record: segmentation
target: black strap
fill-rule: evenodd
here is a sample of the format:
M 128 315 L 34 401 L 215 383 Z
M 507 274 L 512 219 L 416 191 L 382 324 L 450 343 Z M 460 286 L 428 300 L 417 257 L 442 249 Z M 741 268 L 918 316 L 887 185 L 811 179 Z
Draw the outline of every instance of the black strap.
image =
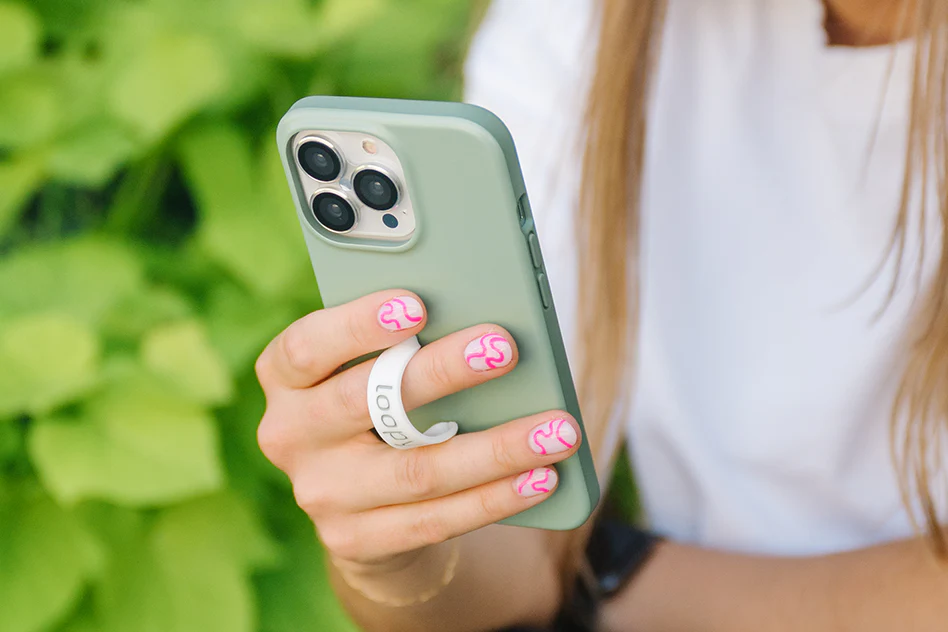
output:
M 599 608 L 602 601 L 614 596 L 634 578 L 651 556 L 656 546 L 663 539 L 655 534 L 614 518 L 602 517 L 597 522 L 592 531 L 585 555 L 586 567 L 580 572 L 570 596 L 561 611 L 553 628 L 554 632 L 595 632 Z

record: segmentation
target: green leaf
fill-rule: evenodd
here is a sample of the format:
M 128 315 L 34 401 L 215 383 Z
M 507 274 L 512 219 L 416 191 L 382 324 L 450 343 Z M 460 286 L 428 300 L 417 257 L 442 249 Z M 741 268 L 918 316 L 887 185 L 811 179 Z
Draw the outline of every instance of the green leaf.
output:
M 211 342 L 234 373 L 247 372 L 269 341 L 292 322 L 303 315 L 284 301 L 275 300 L 265 309 L 260 309 L 259 302 L 247 293 L 231 285 L 220 285 L 213 290 L 208 302 L 208 329 Z
M 274 128 L 263 135 L 266 139 L 259 156 L 259 164 L 256 169 L 260 185 L 260 206 L 268 211 L 266 217 L 268 223 L 276 224 L 292 245 L 300 244 L 300 222 L 295 210 L 295 203 L 289 188 L 277 145 L 269 140 L 277 136 Z M 305 249 L 300 247 L 301 259 L 305 261 Z M 307 272 L 312 273 L 310 265 L 305 265 Z
M 48 164 L 49 173 L 57 179 L 91 187 L 99 187 L 105 184 L 116 172 L 119 166 L 136 151 L 136 143 L 129 133 L 113 122 L 105 122 L 87 124 L 72 134 L 66 136 L 51 149 Z
M 80 528 L 73 518 L 45 497 L 27 498 L 17 497 L 12 502 L 0 504 L 0 630 L 7 632 L 38 632 L 45 629 L 66 614 L 78 598 L 85 581 L 82 536 Z
M 44 414 L 84 393 L 95 384 L 99 368 L 100 348 L 96 335 L 88 326 L 70 317 L 57 314 L 45 314 L 24 317 L 0 324 L 0 394 L 0 417 L 21 413 Z
M 241 37 L 261 51 L 278 55 L 307 58 L 322 47 L 321 37 L 322 33 L 321 25 L 307 3 L 302 0 L 246 0 L 236 4 L 232 17 L 235 32 Z
M 280 558 L 280 550 L 265 529 L 247 501 L 232 493 L 223 493 L 197 499 L 177 506 L 163 514 L 163 527 L 166 534 L 173 533 L 191 537 L 204 542 L 206 547 L 213 548 L 220 557 L 234 560 L 243 567 L 256 569 L 273 567 Z
M 248 369 L 240 378 L 234 401 L 227 407 L 216 412 L 220 425 L 222 456 L 229 472 L 230 488 L 247 497 L 257 499 L 267 498 L 273 490 L 290 490 L 291 484 L 288 477 L 268 461 L 261 451 L 257 439 L 257 429 L 266 406 L 265 398 L 253 372 Z
M 203 297 L 214 287 L 229 280 L 226 275 L 204 251 L 197 247 L 193 239 L 182 244 L 174 246 L 169 245 L 144 248 L 139 251 L 144 263 L 147 274 L 158 282 L 195 298 Z
M 76 506 L 75 513 L 86 527 L 86 531 L 94 535 L 103 548 L 110 549 L 133 541 L 142 537 L 146 524 L 146 511 L 120 506 L 105 502 L 91 500 Z M 105 558 L 111 559 L 112 553 L 106 553 Z
M 305 265 L 305 251 L 297 225 L 291 232 L 287 220 L 275 218 L 273 214 L 288 213 L 295 218 L 292 207 L 271 208 L 262 194 L 265 190 L 255 168 L 249 141 L 237 128 L 227 125 L 212 125 L 194 129 L 183 138 L 181 146 L 182 162 L 189 182 L 197 197 L 201 218 L 198 235 L 200 246 L 215 260 L 256 294 L 271 297 L 285 290 Z M 265 159 L 276 159 L 272 153 L 264 153 Z
M 24 444 L 20 427 L 16 424 L 0 423 L 0 471 L 9 468 L 11 463 L 19 459 L 24 449 Z
M 43 172 L 41 161 L 35 157 L 20 157 L 10 161 L 4 162 L 0 161 L 0 238 L 4 235 L 17 220 L 20 212 L 27 200 L 34 192 L 42 180 Z
M 1 2 L 0 7 L 0 74 L 24 67 L 34 60 L 37 55 L 41 34 L 41 23 L 28 7 L 18 2 Z
M 90 25 L 97 24 L 101 21 L 106 8 L 115 4 L 112 0 L 29 0 L 29 2 L 41 18 L 50 35 L 62 37 L 79 33 L 84 34 Z
M 103 329 L 112 338 L 138 343 L 146 332 L 169 322 L 194 317 L 194 307 L 182 294 L 172 287 L 150 285 L 126 297 L 120 302 L 115 304 L 103 319 Z
M 203 533 L 190 530 L 186 522 L 179 521 L 176 510 L 171 510 L 160 519 L 152 535 L 152 544 L 168 583 L 170 597 L 177 606 L 171 630 L 202 632 L 206 631 L 239 632 L 252 630 L 255 618 L 255 605 L 248 574 L 242 566 L 243 559 L 218 544 L 217 529 L 207 529 Z M 216 524 L 223 529 L 223 521 Z
M 67 314 L 95 325 L 113 306 L 143 285 L 141 264 L 128 248 L 115 242 L 96 239 L 82 239 L 72 241 L 26 246 L 0 262 L 0 320 L 27 313 L 38 312 L 57 312 Z
M 96 621 L 93 615 L 89 613 L 83 613 L 67 621 L 64 625 L 56 629 L 56 632 L 103 632 L 100 622 Z
M 268 297 L 278 295 L 294 277 L 299 259 L 295 251 L 306 251 L 301 240 L 289 248 L 282 236 L 270 230 L 256 218 L 245 215 L 236 215 L 229 220 L 214 218 L 202 222 L 199 234 L 202 247 L 239 280 L 255 293 Z
M 336 42 L 352 35 L 365 25 L 367 19 L 384 12 L 383 0 L 323 0 L 319 21 L 322 31 L 321 36 L 327 40 L 326 46 Z
M 204 410 L 178 395 L 166 391 L 145 375 L 134 375 L 117 381 L 88 402 L 77 419 L 43 418 L 35 421 L 28 440 L 30 453 L 41 479 L 54 496 L 67 504 L 88 498 L 98 498 L 133 506 L 152 505 L 180 500 L 219 489 L 223 483 L 223 474 L 218 454 L 216 431 L 213 421 Z
M 305 0 L 244 0 L 237 3 L 231 17 L 234 32 L 258 51 L 280 56 L 310 60 L 315 55 L 333 47 L 365 24 L 367 19 L 379 12 L 383 6 L 382 0 L 324 0 L 313 10 Z
M 60 124 L 64 114 L 60 88 L 48 73 L 29 70 L 5 77 L 0 92 L 0 147 L 29 147 L 50 137 Z
M 329 582 L 323 551 L 317 541 L 312 524 L 290 499 L 278 506 L 285 514 L 286 523 L 278 536 L 287 549 L 286 564 L 277 571 L 260 574 L 255 578 L 260 605 L 261 632 L 358 632 L 359 628 L 355 626 L 336 599 Z
M 386 3 L 347 38 L 344 46 L 336 46 L 326 54 L 331 64 L 327 71 L 339 78 L 341 94 L 423 99 L 451 97 L 462 58 L 461 49 L 470 12 L 470 4 L 437 0 L 415 0 L 414 2 Z
M 145 366 L 157 375 L 166 379 L 183 393 L 198 402 L 211 405 L 226 403 L 233 395 L 233 385 L 223 360 L 210 345 L 204 328 L 197 321 L 184 321 L 160 327 L 150 332 L 142 341 L 142 359 Z
M 140 131 L 146 138 L 155 139 L 220 97 L 228 86 L 227 65 L 211 39 L 196 35 L 174 34 L 157 36 L 141 44 L 140 50 L 133 57 L 113 84 L 110 99 L 114 113 Z
M 255 619 L 255 603 L 245 566 L 246 558 L 226 545 L 237 532 L 229 529 L 225 522 L 234 517 L 234 513 L 189 504 L 162 512 L 148 534 L 118 543 L 112 555 L 112 564 L 97 592 L 100 618 L 107 632 L 251 632 Z
M 181 139 L 180 152 L 185 174 L 196 198 L 203 217 L 224 220 L 236 213 L 250 213 L 256 203 L 255 173 L 249 138 L 237 127 L 224 123 L 217 123 L 191 128 Z M 264 222 L 259 222 L 263 228 Z

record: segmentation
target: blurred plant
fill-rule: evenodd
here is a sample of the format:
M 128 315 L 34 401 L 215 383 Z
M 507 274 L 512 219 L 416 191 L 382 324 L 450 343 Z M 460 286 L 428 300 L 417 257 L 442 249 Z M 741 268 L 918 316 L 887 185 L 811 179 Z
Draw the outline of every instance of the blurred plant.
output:
M 27 0 L 0 3 L 0 629 L 4 632 L 245 632 L 353 631 L 331 595 L 311 525 L 295 506 L 286 478 L 266 462 L 256 448 L 255 428 L 264 406 L 251 366 L 261 347 L 287 323 L 320 304 L 273 140 L 276 121 L 295 99 L 311 93 L 427 98 L 457 97 L 460 55 L 471 23 L 472 2 L 463 0 Z

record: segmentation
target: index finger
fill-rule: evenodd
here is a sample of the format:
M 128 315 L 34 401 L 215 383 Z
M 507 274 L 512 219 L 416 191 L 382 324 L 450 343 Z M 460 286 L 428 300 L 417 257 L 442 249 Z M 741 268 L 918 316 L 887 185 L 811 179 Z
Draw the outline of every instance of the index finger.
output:
M 257 360 L 256 367 L 258 378 L 264 389 L 283 387 L 298 389 L 307 388 L 324 380 L 345 363 L 366 354 L 390 347 L 415 334 L 425 326 L 426 312 L 420 298 L 413 293 L 403 290 L 390 290 L 371 294 L 342 305 L 313 312 L 294 322 L 269 343 Z

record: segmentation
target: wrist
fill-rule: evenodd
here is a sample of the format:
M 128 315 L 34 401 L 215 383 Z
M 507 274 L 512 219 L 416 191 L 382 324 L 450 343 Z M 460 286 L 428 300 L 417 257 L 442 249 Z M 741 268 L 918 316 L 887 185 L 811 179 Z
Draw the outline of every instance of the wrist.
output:
M 394 555 L 385 559 L 366 562 L 355 561 L 339 558 L 330 553 L 328 557 L 331 564 L 337 571 L 344 573 L 348 576 L 355 576 L 369 580 L 374 579 L 383 579 L 391 575 L 407 571 L 417 565 L 423 565 L 431 559 L 430 551 L 438 547 L 443 547 L 445 544 L 441 544 Z

